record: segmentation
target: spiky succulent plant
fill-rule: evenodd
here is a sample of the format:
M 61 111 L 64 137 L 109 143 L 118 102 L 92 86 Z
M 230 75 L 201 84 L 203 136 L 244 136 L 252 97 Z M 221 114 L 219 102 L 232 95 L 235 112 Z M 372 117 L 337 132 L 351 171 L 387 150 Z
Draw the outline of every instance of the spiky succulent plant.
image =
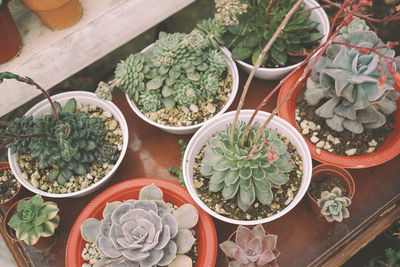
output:
M 232 58 L 239 60 L 243 60 L 255 64 L 262 50 L 271 38 L 283 19 L 285 15 L 289 10 L 295 4 L 296 0 L 282 0 L 278 1 L 247 1 L 247 11 L 237 16 L 239 23 L 235 25 L 226 26 L 227 30 L 223 37 L 224 43 L 232 52 Z M 298 56 L 304 59 L 307 55 L 309 49 L 316 45 L 323 36 L 317 29 L 319 23 L 313 21 L 309 19 L 311 11 L 305 11 L 304 5 L 298 9 L 296 14 L 291 18 L 281 34 L 278 37 L 265 57 L 263 62 L 262 67 L 273 66 L 283 66 L 296 63 L 292 60 L 299 60 Z
M 45 203 L 40 195 L 36 195 L 28 200 L 22 200 L 18 203 L 16 214 L 12 216 L 8 223 L 11 228 L 15 230 L 16 237 L 27 244 L 32 245 L 36 244 L 40 237 L 47 237 L 52 236 L 59 223 L 60 219 L 57 214 L 59 210 L 56 203 L 48 201 Z
M 344 218 L 348 218 L 350 216 L 347 207 L 351 204 L 351 200 L 349 198 L 342 196 L 342 190 L 338 187 L 334 187 L 331 192 L 327 191 L 321 192 L 321 198 L 317 201 L 318 205 L 321 209 L 321 214 L 325 216 L 326 220 L 329 222 L 336 221 L 341 222 Z
M 261 224 L 258 224 L 251 230 L 246 227 L 240 225 L 237 229 L 235 238 L 235 242 L 228 240 L 220 244 L 220 247 L 227 257 L 235 259 L 229 263 L 229 267 L 243 267 L 247 266 L 256 267 L 260 266 L 265 267 L 277 267 L 276 259 L 281 253 L 276 249 L 277 235 L 267 234 Z
M 285 184 L 288 180 L 287 173 L 293 169 L 294 165 L 291 161 L 287 147 L 280 137 L 275 129 L 267 129 L 263 131 L 263 138 L 256 139 L 257 134 L 260 127 L 259 122 L 255 123 L 249 133 L 248 145 L 239 148 L 239 144 L 246 126 L 245 122 L 239 122 L 235 130 L 234 137 L 234 145 L 231 144 L 230 139 L 231 125 L 208 140 L 208 144 L 204 147 L 204 157 L 201 163 L 200 173 L 205 177 L 209 179 L 209 191 L 214 192 L 221 191 L 223 199 L 231 199 L 237 196 L 237 201 L 238 207 L 245 212 L 253 203 L 257 199 L 263 204 L 267 205 L 271 204 L 274 196 L 272 190 L 272 186 L 279 186 Z
M 191 249 L 195 239 L 190 229 L 196 225 L 198 220 L 198 212 L 192 204 L 184 204 L 175 210 L 171 210 L 170 206 L 163 201 L 163 191 L 153 184 L 141 189 L 138 200 L 127 200 L 123 202 L 118 201 L 107 204 L 103 212 L 103 219 L 100 221 L 94 218 L 90 218 L 81 225 L 81 232 L 83 239 L 89 242 L 95 243 L 100 254 L 103 258 L 96 264 L 123 264 L 118 266 L 146 267 L 155 266 L 175 266 L 179 262 L 187 262 L 188 256 L 184 255 Z M 179 265 L 179 267 L 193 266 L 189 257 L 189 265 Z
M 118 64 L 115 74 L 115 79 L 111 84 L 114 86 L 104 86 L 104 83 L 99 85 L 97 92 L 99 97 L 111 95 L 106 90 L 113 90 L 109 87 L 119 86 L 121 90 L 127 93 L 129 97 L 135 101 L 144 112 L 152 112 L 163 107 L 170 109 L 176 105 L 189 106 L 192 104 L 196 105 L 200 101 L 211 98 L 217 94 L 218 88 L 215 89 L 215 84 L 219 84 L 223 74 L 227 69 L 227 62 L 223 54 L 219 50 L 212 48 L 212 43 L 204 32 L 199 29 L 194 29 L 190 34 L 179 33 L 169 34 L 161 32 L 159 38 L 150 49 L 145 52 L 131 55 L 125 60 Z M 210 72 L 213 76 L 213 80 L 210 79 Z M 202 87 L 207 85 L 207 89 Z M 214 81 L 216 76 L 217 82 Z
M 50 180 L 57 180 L 58 183 L 63 184 L 73 175 L 82 175 L 88 172 L 91 164 L 96 161 L 96 152 L 103 142 L 103 137 L 106 133 L 105 129 L 102 125 L 102 120 L 98 117 L 90 117 L 84 112 L 76 112 L 76 99 L 70 99 L 62 110 L 58 111 L 58 120 L 50 114 L 35 119 L 34 133 L 44 133 L 45 136 L 30 139 L 29 147 L 32 151 L 29 155 L 33 158 L 38 158 L 40 168 L 52 167 L 49 177 Z
M 335 44 L 330 45 L 326 52 L 327 57 L 321 57 L 314 67 L 306 85 L 305 98 L 310 105 L 320 105 L 316 110 L 316 114 L 325 119 L 327 126 L 336 131 L 341 132 L 345 129 L 357 134 L 363 133 L 364 128 L 376 129 L 386 124 L 386 115 L 393 113 L 397 108 L 396 104 L 399 94 L 394 88 L 394 80 L 390 73 L 385 83 L 380 84 L 381 76 L 389 66 L 385 62 L 380 62 L 378 55 L 369 50 L 345 46 L 339 43 L 349 44 L 353 46 L 372 48 L 390 58 L 394 57 L 395 52 L 387 48 L 374 32 L 361 28 L 361 30 L 347 30 L 349 36 L 339 35 L 334 39 Z M 352 25 L 360 22 L 356 20 L 350 23 L 349 28 L 359 28 Z M 398 63 L 395 68 L 399 69 L 400 65 Z M 378 66 L 381 70 L 379 74 Z

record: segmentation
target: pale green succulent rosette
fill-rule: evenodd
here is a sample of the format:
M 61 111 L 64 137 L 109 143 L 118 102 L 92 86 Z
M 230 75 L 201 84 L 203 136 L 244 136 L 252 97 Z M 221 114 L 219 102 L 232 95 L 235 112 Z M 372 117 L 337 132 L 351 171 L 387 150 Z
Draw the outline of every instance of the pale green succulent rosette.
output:
M 230 141 L 231 124 L 224 131 L 217 133 L 214 137 L 210 138 L 204 149 L 204 157 L 201 163 L 200 173 L 209 180 L 209 191 L 213 192 L 217 192 L 221 191 L 223 198 L 227 200 L 237 197 L 237 203 L 240 209 L 244 211 L 248 210 L 256 199 L 265 205 L 271 204 L 274 197 L 272 190 L 272 186 L 279 186 L 285 184 L 288 180 L 287 173 L 291 171 L 294 167 L 286 145 L 280 138 L 276 130 L 269 129 L 264 131 L 264 137 L 255 140 L 260 127 L 258 122 L 254 123 L 249 133 L 248 145 L 239 148 L 239 144 L 246 125 L 244 122 L 239 122 L 234 132 L 234 146 Z
M 103 264 L 111 264 L 116 267 L 119 266 L 145 267 L 158 266 L 178 266 L 177 263 L 189 261 L 190 265 L 181 265 L 180 267 L 192 266 L 191 259 L 184 254 L 190 251 L 195 241 L 195 239 L 190 229 L 194 227 L 198 221 L 198 211 L 190 204 L 185 204 L 175 210 L 171 210 L 170 206 L 163 201 L 163 191 L 153 184 L 141 189 L 138 200 L 127 200 L 123 202 L 115 201 L 117 202 L 108 203 L 103 212 L 103 219 L 100 221 L 94 218 L 90 218 L 81 225 L 81 235 L 85 241 L 95 243 L 99 253 L 103 258 L 94 265 L 99 267 Z
M 15 232 L 17 239 L 22 241 L 29 245 L 35 245 L 38 241 L 40 237 L 49 237 L 53 235 L 55 230 L 59 224 L 60 220 L 59 216 L 57 215 L 59 210 L 56 203 L 48 201 L 49 202 L 44 202 L 40 195 L 36 195 L 28 200 L 22 200 L 18 203 L 16 214 L 12 216 L 8 224 Z
M 348 218 L 350 216 L 347 208 L 351 203 L 350 199 L 342 196 L 342 192 L 339 187 L 335 187 L 331 192 L 327 191 L 323 191 L 321 194 L 321 198 L 316 202 L 321 209 L 321 214 L 325 216 L 326 220 L 329 222 L 336 221 L 341 222 L 344 218 Z
M 326 52 L 327 57 L 321 57 L 313 68 L 311 76 L 307 79 L 305 98 L 310 105 L 317 105 L 324 101 L 316 110 L 316 114 L 325 119 L 326 124 L 332 129 L 338 132 L 348 130 L 355 134 L 360 134 L 366 129 L 374 129 L 382 127 L 387 121 L 386 116 L 393 113 L 397 109 L 396 101 L 400 94 L 394 88 L 394 78 L 389 74 L 384 84 L 380 85 L 380 77 L 387 71 L 388 65 L 384 62 L 379 62 L 379 56 L 373 52 L 365 51 L 339 44 L 334 44 L 329 46 Z M 333 41 L 356 46 L 376 49 L 380 53 L 390 58 L 395 56 L 394 50 L 388 49 L 375 33 L 359 25 L 359 20 L 354 20 L 348 27 L 345 35 L 338 35 Z M 396 63 L 394 69 L 400 69 L 400 65 Z M 377 71 L 378 65 L 382 68 L 382 72 Z

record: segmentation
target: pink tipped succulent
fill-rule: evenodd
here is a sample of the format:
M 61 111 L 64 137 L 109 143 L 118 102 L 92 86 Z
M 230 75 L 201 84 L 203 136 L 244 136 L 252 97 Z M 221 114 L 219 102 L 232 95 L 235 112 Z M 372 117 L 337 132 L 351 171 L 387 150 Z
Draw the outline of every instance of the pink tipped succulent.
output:
M 227 257 L 235 259 L 229 263 L 229 267 L 278 267 L 276 260 L 280 253 L 276 248 L 277 239 L 277 235 L 267 234 L 261 224 L 257 225 L 251 230 L 243 226 L 238 226 L 236 233 L 235 242 L 228 240 L 220 244 L 220 247 Z

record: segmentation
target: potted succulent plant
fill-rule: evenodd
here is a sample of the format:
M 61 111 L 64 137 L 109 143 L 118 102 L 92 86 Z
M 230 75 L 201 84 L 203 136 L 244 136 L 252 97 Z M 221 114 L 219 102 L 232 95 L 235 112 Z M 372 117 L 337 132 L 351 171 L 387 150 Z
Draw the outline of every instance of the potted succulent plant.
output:
M 308 148 L 301 136 L 291 125 L 278 117 L 274 117 L 267 129 L 262 129 L 260 124 L 270 117 L 269 113 L 260 111 L 254 116 L 255 122 L 249 126 L 249 122 L 255 110 L 242 110 L 239 115 L 237 125 L 233 134 L 233 142 L 231 133 L 235 112 L 228 112 L 217 119 L 213 119 L 204 126 L 192 137 L 185 151 L 182 168 L 185 184 L 189 192 L 199 206 L 216 218 L 233 224 L 252 225 L 271 221 L 287 213 L 299 202 L 306 192 L 311 178 L 312 163 Z M 246 123 L 249 130 L 246 134 Z
M 322 162 L 336 164 L 343 167 L 356 168 L 372 166 L 382 163 L 398 155 L 400 144 L 398 137 L 399 112 L 397 108 L 399 94 L 395 87 L 400 85 L 400 76 L 398 72 L 400 65 L 400 60 L 391 49 L 392 43 L 384 44 L 374 32 L 370 31 L 363 20 L 355 18 L 347 27 L 343 27 L 340 32 L 326 50 L 326 57 L 319 58 L 306 82 L 295 89 L 291 100 L 285 103 L 279 113 L 281 117 L 296 125 L 307 139 L 313 158 Z M 280 92 L 278 102 L 285 98 L 300 75 L 300 72 L 287 81 Z
M 223 113 L 232 102 L 236 94 L 238 86 L 238 74 L 236 66 L 229 56 L 225 48 L 213 48 L 212 43 L 200 29 L 195 29 L 189 34 L 179 33 L 169 34 L 161 32 L 157 41 L 139 53 L 131 55 L 125 60 L 119 63 L 115 71 L 115 79 L 107 84 L 101 81 L 97 92 L 98 96 L 105 99 L 110 99 L 113 88 L 117 86 L 126 94 L 127 100 L 134 112 L 145 121 L 167 132 L 178 134 L 186 134 L 195 132 L 208 119 Z
M 215 19 L 217 23 L 222 25 L 219 39 L 231 52 L 233 57 L 237 62 L 246 72 L 250 73 L 263 49 L 271 39 L 291 7 L 297 2 L 296 0 L 274 1 L 233 1 L 227 6 L 224 1 L 216 1 L 216 10 Z M 277 37 L 270 50 L 265 55 L 260 68 L 256 70 L 255 77 L 263 79 L 273 80 L 281 78 L 298 66 L 300 62 L 307 58 L 311 51 L 325 41 L 329 32 L 329 21 L 325 12 L 315 0 L 305 0 L 303 5 L 298 8 L 283 30 Z
M 230 266 L 243 267 L 241 266 L 268 267 L 278 267 L 276 260 L 280 253 L 276 248 L 277 239 L 277 235 L 270 234 L 266 233 L 264 228 L 260 223 L 251 230 L 246 227 L 239 225 L 236 231 L 230 236 L 228 240 L 223 242 L 219 246 L 226 256 Z M 235 260 L 229 262 L 229 258 L 233 259 Z M 234 241 L 230 240 L 235 236 Z
M 59 209 L 56 203 L 49 201 L 44 202 L 40 195 L 36 195 L 32 197 L 23 199 L 13 205 L 7 213 L 4 222 L 4 226 L 9 237 L 15 241 L 19 242 L 23 242 L 31 246 L 36 245 L 41 238 L 42 237 L 51 237 L 58 226 L 60 221 L 60 218 L 58 214 Z
M 63 29 L 71 26 L 78 22 L 82 16 L 82 5 L 80 0 L 21 0 L 22 3 L 28 8 L 35 12 L 35 13 L 45 25 L 51 29 Z
M 2 36 L 2 40 L 0 43 L 0 64 L 8 61 L 15 57 L 18 54 L 22 47 L 22 40 L 21 36 L 13 19 L 9 9 L 7 5 L 8 5 L 9 0 L 0 0 L 0 36 Z
M 21 190 L 21 184 L 20 184 L 12 173 L 8 163 L 6 162 L 0 162 L 0 206 L 3 207 L 7 208 L 11 206 L 13 202 L 17 199 L 17 197 Z
M 93 93 L 75 91 L 59 94 L 51 98 L 44 89 L 31 79 L 6 72 L 0 74 L 0 83 L 5 79 L 15 79 L 35 86 L 45 94 L 47 99 L 39 103 L 26 113 L 24 117 L 15 119 L 5 130 L 0 133 L 1 147 L 9 147 L 8 156 L 11 169 L 20 183 L 29 190 L 35 193 L 50 197 L 67 197 L 80 196 L 95 190 L 109 179 L 119 166 L 126 151 L 128 139 L 127 124 L 121 112 L 113 103 L 99 100 Z
M 355 183 L 350 173 L 344 169 L 336 165 L 326 164 L 322 164 L 313 168 L 313 172 L 309 189 L 308 189 L 307 194 L 310 204 L 315 212 L 320 215 L 324 215 L 328 222 L 336 221 L 341 222 L 345 218 L 349 218 L 348 206 L 350 205 L 355 192 Z
M 81 266 L 85 263 L 97 266 L 115 263 L 128 264 L 135 266 L 182 266 L 214 267 L 217 253 L 217 242 L 215 230 L 212 220 L 205 212 L 198 208 L 185 189 L 177 184 L 162 179 L 144 178 L 136 178 L 116 185 L 106 190 L 94 199 L 82 212 L 73 226 L 67 245 L 66 266 Z

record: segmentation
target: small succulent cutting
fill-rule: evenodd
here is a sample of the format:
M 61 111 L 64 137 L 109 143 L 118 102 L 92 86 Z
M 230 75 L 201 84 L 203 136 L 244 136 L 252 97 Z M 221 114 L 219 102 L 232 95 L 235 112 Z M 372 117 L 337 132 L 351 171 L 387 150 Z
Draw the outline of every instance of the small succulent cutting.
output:
M 118 201 L 107 204 L 103 212 L 103 219 L 100 221 L 94 218 L 90 218 L 81 225 L 81 235 L 85 241 L 95 243 L 99 253 L 103 258 L 95 264 L 98 266 L 104 266 L 118 264 L 118 266 L 146 267 L 157 266 L 165 266 L 188 267 L 192 266 L 191 258 L 183 254 L 190 251 L 195 241 L 194 237 L 191 230 L 198 222 L 198 212 L 194 206 L 190 204 L 185 204 L 176 209 L 171 209 L 170 205 L 164 202 L 162 190 L 153 184 L 141 189 L 138 200 L 127 200 L 123 202 Z
M 321 214 L 325 216 L 326 220 L 329 222 L 336 221 L 341 222 L 344 218 L 348 218 L 350 216 L 347 207 L 351 204 L 351 200 L 349 198 L 342 196 L 342 190 L 338 187 L 334 187 L 331 192 L 327 191 L 323 191 L 321 194 L 321 199 L 317 200 L 318 205 L 321 209 Z
M 199 29 L 194 29 L 191 33 L 187 34 L 181 33 L 168 34 L 164 32 L 160 33 L 159 38 L 149 50 L 145 52 L 130 55 L 127 59 L 119 63 L 115 71 L 115 79 L 108 84 L 101 82 L 96 92 L 100 98 L 110 99 L 112 95 L 111 91 L 117 86 L 139 105 L 144 112 L 151 112 L 156 111 L 164 107 L 170 109 L 177 105 L 188 107 L 191 105 L 197 105 L 200 101 L 212 98 L 216 95 L 219 88 L 223 73 L 227 71 L 227 62 L 224 56 L 219 50 L 214 48 L 212 43 L 205 32 Z
M 56 203 L 50 201 L 44 202 L 40 195 L 36 195 L 28 200 L 22 200 L 18 203 L 16 214 L 12 216 L 8 223 L 8 224 L 15 232 L 17 239 L 22 241 L 29 245 L 33 245 L 37 243 L 40 237 L 48 237 L 53 235 L 55 230 L 59 224 L 60 219 L 58 215 L 57 216 L 59 210 Z
M 248 135 L 248 140 L 247 145 L 243 147 L 238 147 L 246 125 L 243 121 L 237 124 L 234 133 L 234 141 L 233 146 L 230 141 L 231 125 L 227 127 L 224 131 L 217 133 L 214 137 L 210 138 L 204 149 L 204 157 L 201 163 L 200 173 L 205 177 L 209 179 L 209 191 L 214 192 L 221 191 L 223 199 L 231 199 L 237 196 L 237 203 L 239 208 L 244 211 L 248 210 L 257 198 L 261 203 L 267 205 L 271 204 L 274 196 L 272 190 L 272 186 L 279 186 L 285 184 L 288 180 L 286 173 L 290 172 L 294 167 L 285 143 L 281 139 L 276 130 L 263 130 L 263 138 L 257 138 L 257 134 L 259 130 L 260 126 L 258 122 L 254 123 L 252 128 Z
M 235 242 L 228 240 L 220 244 L 220 247 L 227 257 L 235 260 L 229 263 L 229 267 L 256 267 L 260 266 L 265 267 L 277 267 L 276 259 L 280 253 L 276 248 L 277 239 L 277 235 L 267 234 L 261 224 L 258 224 L 251 230 L 246 227 L 240 225 L 237 229 L 235 238 Z
M 397 107 L 396 102 L 400 94 L 394 88 L 396 69 L 400 70 L 400 65 L 397 61 L 389 62 L 388 58 L 394 59 L 395 54 L 394 50 L 388 48 L 377 36 L 374 32 L 368 30 L 363 19 L 354 19 L 348 26 L 342 29 L 342 35 L 338 35 L 326 51 L 326 57 L 321 57 L 313 68 L 311 75 L 307 81 L 305 95 L 307 102 L 311 105 L 320 105 L 316 110 L 316 114 L 325 119 L 326 124 L 332 129 L 338 132 L 348 130 L 355 134 L 361 134 L 365 128 L 374 129 L 382 127 L 386 122 L 386 116 L 393 113 Z M 385 56 L 386 60 L 381 59 L 376 52 Z M 389 76 L 385 75 L 389 72 Z
M 5 79 L 15 79 L 35 86 L 45 94 L 51 104 L 53 113 L 47 113 L 39 117 L 27 116 L 15 119 L 5 130 L 0 132 L 0 147 L 6 147 L 11 149 L 11 153 L 28 154 L 31 158 L 38 159 L 39 168 L 51 168 L 49 176 L 49 180 L 55 180 L 60 184 L 64 184 L 74 175 L 82 175 L 89 172 L 91 163 L 115 160 L 115 153 L 111 155 L 104 152 L 116 152 L 116 147 L 109 147 L 113 145 L 104 145 L 103 138 L 106 135 L 107 131 L 102 124 L 101 118 L 92 116 L 90 118 L 87 113 L 78 110 L 76 99 L 69 99 L 63 108 L 57 101 L 53 102 L 46 92 L 30 78 L 21 76 L 8 72 L 0 73 L 0 83 Z
M 226 26 L 226 31 L 223 36 L 223 42 L 232 52 L 232 56 L 234 59 L 246 61 L 255 65 L 256 62 L 261 52 L 279 26 L 286 14 L 291 8 L 295 4 L 296 0 L 282 0 L 278 1 L 270 0 L 265 0 L 261 1 L 245 1 L 247 5 L 247 9 L 237 15 L 237 24 Z M 278 37 L 272 46 L 271 50 L 265 56 L 263 62 L 262 67 L 273 66 L 286 66 L 289 64 L 294 64 L 293 59 L 300 57 L 299 62 L 303 59 L 310 53 L 312 48 L 317 45 L 319 41 L 324 35 L 319 32 L 317 28 L 320 24 L 309 19 L 311 11 L 305 9 L 303 5 L 291 19 L 283 31 Z M 225 17 L 224 13 L 217 13 L 216 17 Z M 217 3 L 223 1 L 216 1 Z

